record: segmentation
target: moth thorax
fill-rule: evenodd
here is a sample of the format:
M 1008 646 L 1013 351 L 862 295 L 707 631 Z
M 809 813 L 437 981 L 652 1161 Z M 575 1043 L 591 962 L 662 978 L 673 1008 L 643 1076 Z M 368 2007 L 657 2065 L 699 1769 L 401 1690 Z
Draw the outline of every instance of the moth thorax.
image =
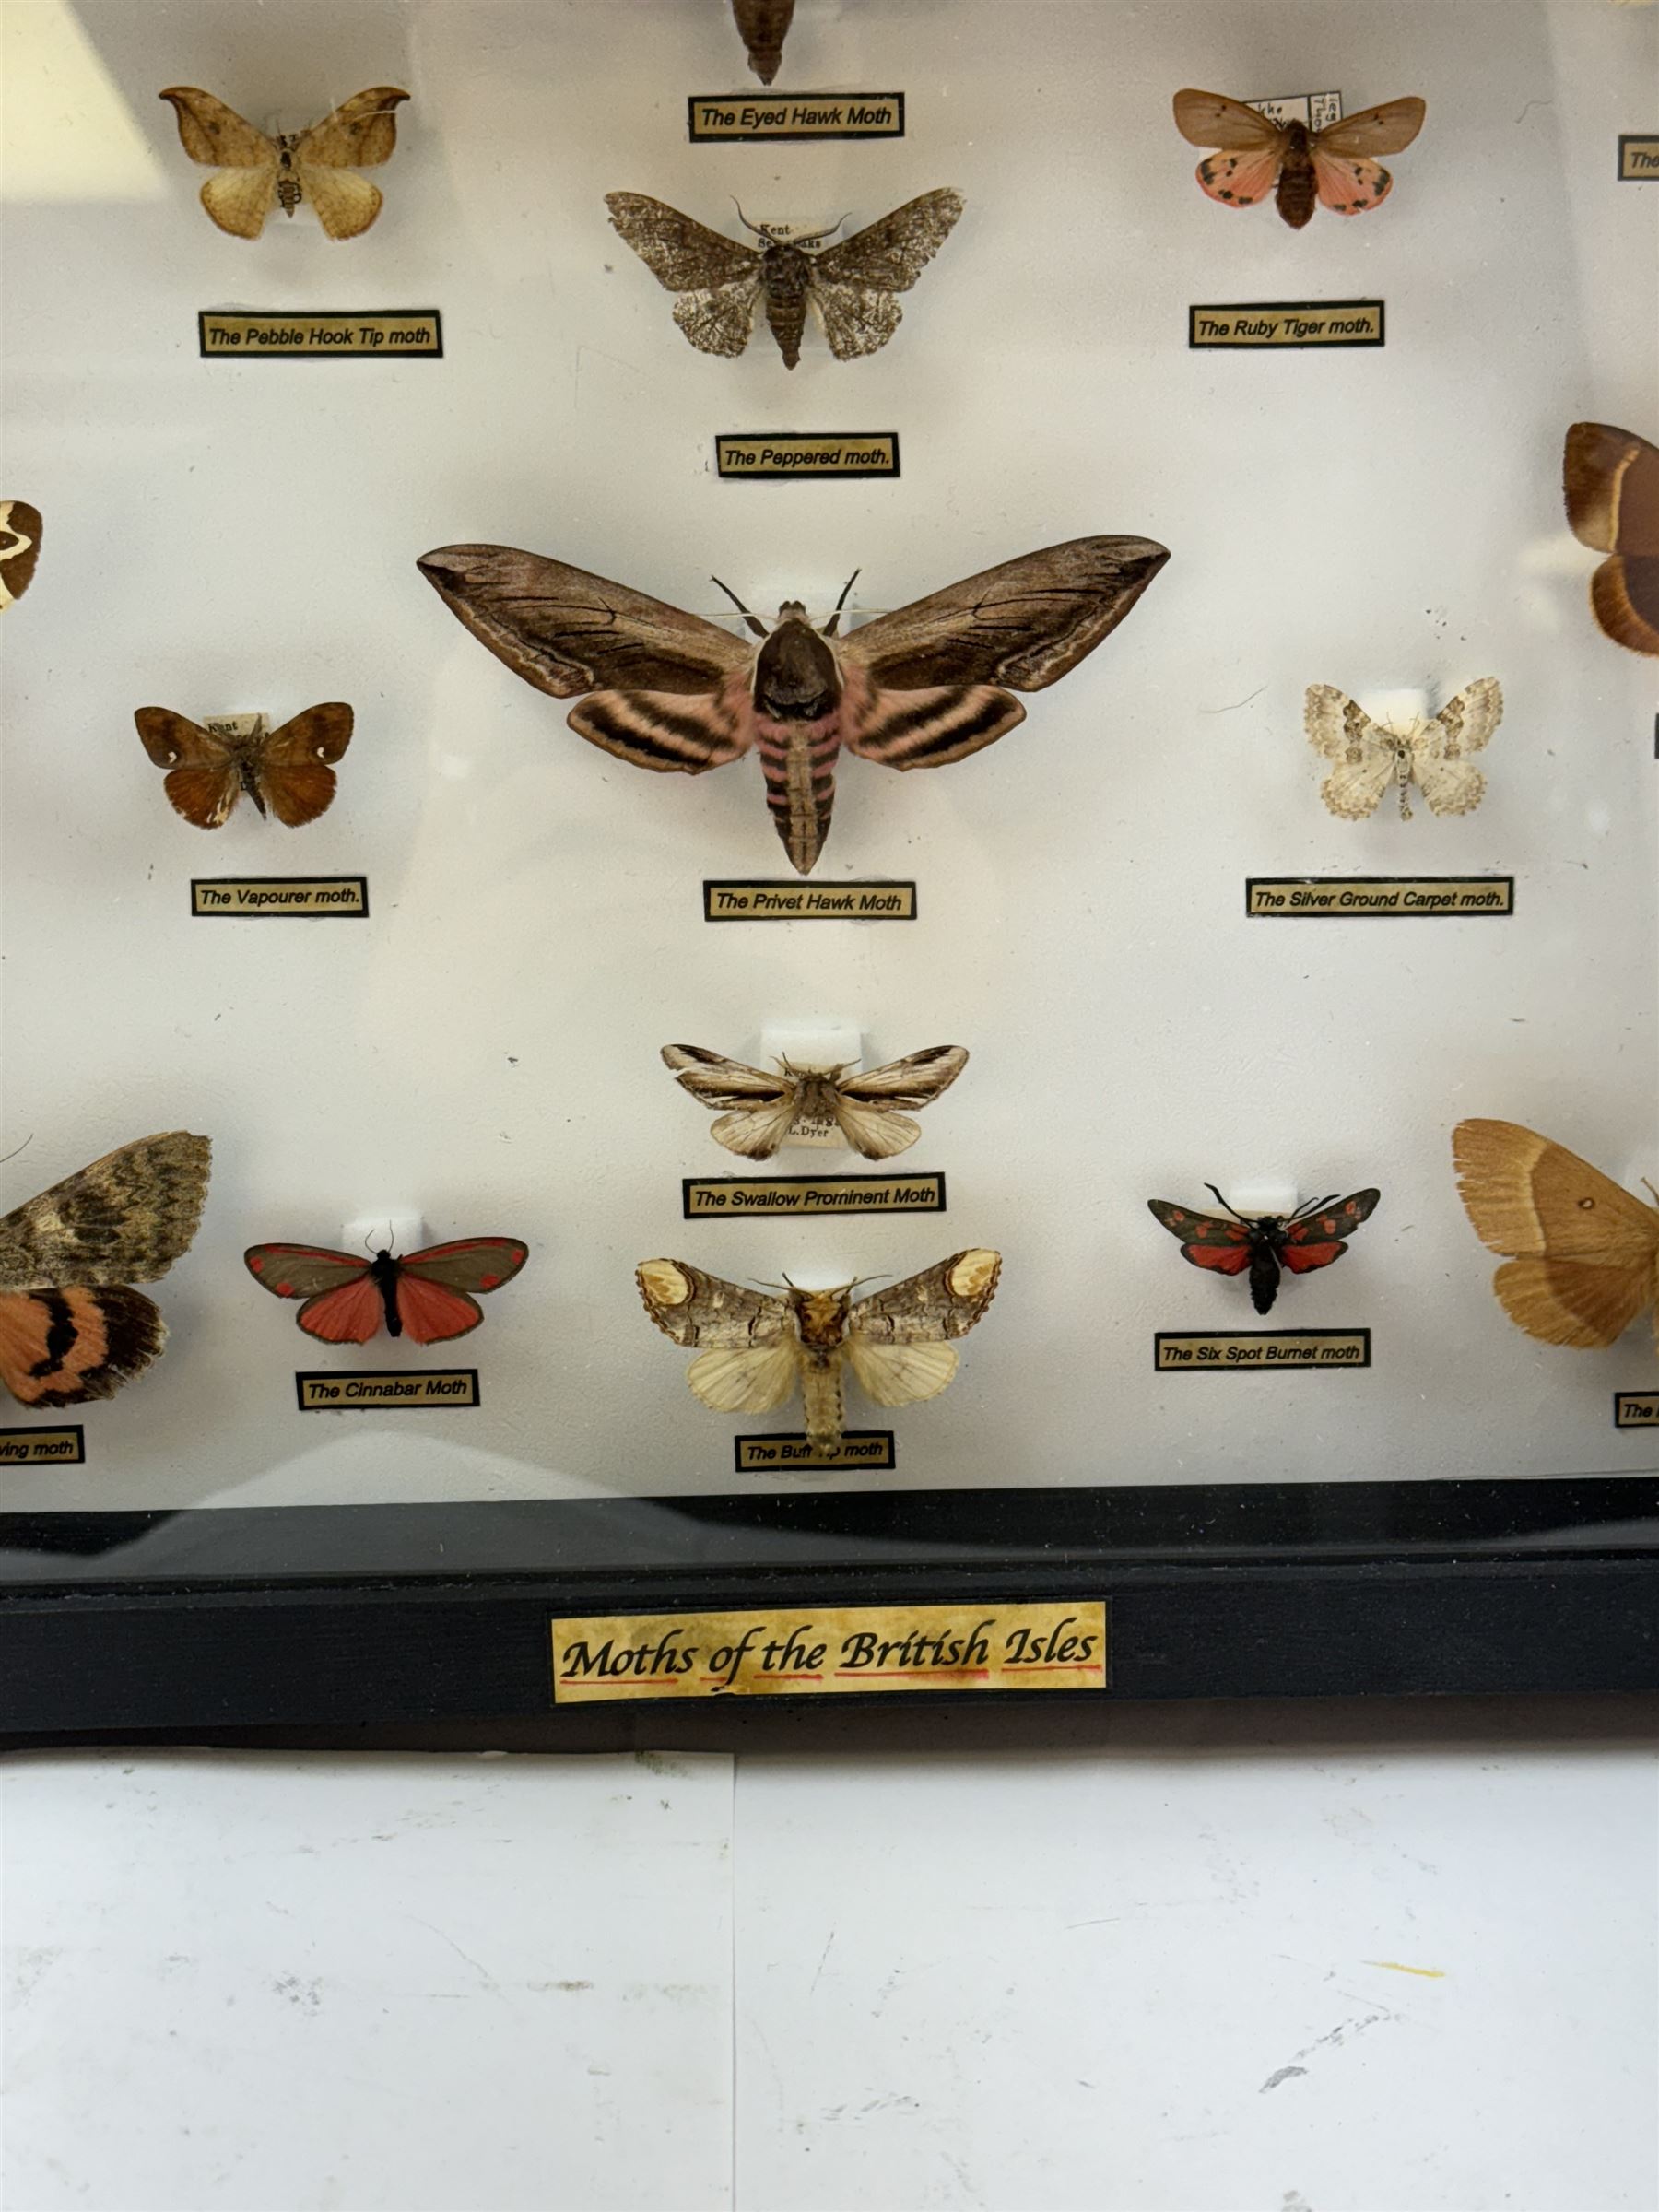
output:
M 828 1291 L 792 1290 L 790 1294 L 801 1343 L 806 1349 L 830 1349 L 842 1342 L 851 1295 L 850 1287 Z
M 757 659 L 754 685 L 756 704 L 762 714 L 783 720 L 811 720 L 830 712 L 839 698 L 841 687 L 837 661 L 830 646 L 808 621 L 800 603 L 790 602 L 781 607 L 778 624 L 762 646 Z
M 276 140 L 279 160 L 276 188 L 279 206 L 284 213 L 292 216 L 300 202 L 302 194 L 299 180 L 292 168 L 292 152 L 297 141 L 296 135 L 284 135 Z

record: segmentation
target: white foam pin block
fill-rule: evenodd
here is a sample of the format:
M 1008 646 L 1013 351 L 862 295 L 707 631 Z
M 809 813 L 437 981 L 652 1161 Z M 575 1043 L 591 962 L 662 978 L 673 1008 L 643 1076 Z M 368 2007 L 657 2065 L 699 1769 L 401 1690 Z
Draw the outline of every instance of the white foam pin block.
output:
M 796 1070 L 817 1070 L 857 1065 L 863 1054 L 863 1037 L 858 1026 L 837 1016 L 807 1016 L 764 1024 L 760 1033 L 761 1062 L 770 1068 L 782 1063 Z M 847 1141 L 837 1124 L 830 1120 L 796 1120 L 784 1141 L 786 1147 L 848 1149 Z
M 1300 1192 L 1294 1182 L 1261 1180 L 1237 1182 L 1224 1189 L 1226 1199 L 1238 1213 L 1251 1218 L 1270 1215 L 1282 1218 L 1292 1215 L 1299 1206 L 1320 1194 L 1317 1191 Z
M 1356 695 L 1356 702 L 1379 727 L 1399 734 L 1408 733 L 1432 718 L 1433 712 L 1429 692 L 1422 688 L 1371 689 Z
M 423 1218 L 416 1213 L 393 1211 L 365 1216 L 343 1224 L 340 1249 L 355 1255 L 359 1253 L 373 1255 L 385 1249 L 400 1258 L 423 1248 L 429 1241 Z

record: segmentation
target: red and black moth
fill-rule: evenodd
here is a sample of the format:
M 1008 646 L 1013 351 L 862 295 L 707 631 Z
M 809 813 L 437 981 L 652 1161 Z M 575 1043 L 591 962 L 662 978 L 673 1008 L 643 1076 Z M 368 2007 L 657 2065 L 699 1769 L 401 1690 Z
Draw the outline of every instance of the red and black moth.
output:
M 430 1247 L 399 1259 L 384 1248 L 371 1257 L 299 1244 L 267 1243 L 248 1248 L 243 1259 L 253 1277 L 276 1297 L 306 1300 L 296 1318 L 301 1330 L 325 1343 L 365 1343 L 383 1325 L 392 1337 L 406 1335 L 420 1345 L 447 1341 L 471 1332 L 485 1317 L 473 1294 L 490 1292 L 513 1277 L 527 1259 L 528 1247 L 516 1238 L 471 1238 Z
M 1379 1189 L 1364 1189 L 1338 1201 L 1334 1195 L 1320 1199 L 1288 1216 L 1237 1214 L 1214 1183 L 1206 1185 L 1230 1218 L 1195 1212 L 1159 1199 L 1147 1202 L 1155 1218 L 1181 1241 L 1183 1258 L 1195 1266 L 1234 1277 L 1248 1270 L 1253 1305 L 1265 1316 L 1274 1306 L 1283 1269 L 1300 1275 L 1328 1266 L 1345 1254 L 1347 1239 L 1368 1218 L 1381 1199 Z

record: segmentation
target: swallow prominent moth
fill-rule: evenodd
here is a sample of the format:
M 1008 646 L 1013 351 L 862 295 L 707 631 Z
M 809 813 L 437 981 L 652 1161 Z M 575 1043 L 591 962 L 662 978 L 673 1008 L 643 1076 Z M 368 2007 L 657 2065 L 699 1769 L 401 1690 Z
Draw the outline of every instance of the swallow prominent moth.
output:
M 326 235 L 337 241 L 358 236 L 374 224 L 383 202 L 380 190 L 356 171 L 385 162 L 395 147 L 395 108 L 411 96 L 397 88 L 382 86 L 363 90 L 303 132 L 269 136 L 211 94 L 194 87 L 173 87 L 159 94 L 174 108 L 182 144 L 192 159 L 220 171 L 201 187 L 201 204 L 218 229 L 243 239 L 257 239 L 274 205 L 290 218 L 302 202 L 313 209 Z
M 425 555 L 418 565 L 460 621 L 518 676 L 551 696 L 580 700 L 567 718 L 573 731 L 617 757 L 652 771 L 699 774 L 759 751 L 774 825 L 797 872 L 807 875 L 821 853 L 831 820 L 836 759 L 841 750 L 900 770 L 938 767 L 982 750 L 1025 719 L 1012 692 L 1043 689 L 1075 666 L 1123 620 L 1170 556 L 1164 546 L 1135 536 L 1097 536 L 1070 541 L 1007 562 L 838 635 L 846 595 L 820 628 L 799 601 L 785 601 L 771 629 L 736 602 L 757 646 L 704 619 L 558 560 L 497 545 L 453 545 Z
M 970 1055 L 960 1047 L 933 1047 L 858 1075 L 850 1066 L 799 1070 L 785 1063 L 772 1075 L 695 1046 L 671 1045 L 662 1048 L 662 1058 L 689 1095 L 721 1114 L 711 1134 L 729 1150 L 747 1158 L 771 1159 L 798 1121 L 836 1124 L 850 1145 L 866 1159 L 891 1158 L 914 1144 L 922 1131 L 902 1109 L 918 1110 L 942 1094 L 960 1072 Z

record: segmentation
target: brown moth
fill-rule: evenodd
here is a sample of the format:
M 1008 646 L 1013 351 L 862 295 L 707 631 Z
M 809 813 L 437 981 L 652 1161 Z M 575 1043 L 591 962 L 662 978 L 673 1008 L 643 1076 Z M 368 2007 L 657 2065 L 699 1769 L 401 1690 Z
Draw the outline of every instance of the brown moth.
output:
M 1415 719 L 1404 727 L 1376 723 L 1351 698 L 1331 685 L 1310 685 L 1305 696 L 1305 729 L 1312 746 L 1334 766 L 1320 790 L 1327 809 L 1336 817 L 1356 821 L 1372 815 L 1391 782 L 1397 790 L 1402 821 L 1413 818 L 1408 795 L 1414 782 L 1436 816 L 1465 814 L 1477 806 L 1486 790 L 1486 777 L 1469 764 L 1467 756 L 1486 747 L 1502 717 L 1502 694 L 1497 679 L 1482 678 L 1468 686 L 1430 720 Z
M 1010 690 L 1041 690 L 1075 666 L 1123 620 L 1170 556 L 1164 546 L 1135 536 L 1099 536 L 1070 541 L 1000 565 L 838 636 L 841 606 L 818 629 L 799 601 L 785 601 L 771 631 L 736 602 L 759 649 L 709 621 L 567 564 L 506 547 L 460 544 L 429 552 L 418 564 L 458 618 L 519 677 L 554 697 L 582 699 L 567 718 L 575 732 L 617 757 L 653 771 L 700 774 L 759 749 L 773 822 L 798 873 L 808 874 L 821 853 L 832 816 L 836 754 L 841 749 L 898 770 L 939 767 L 982 749 L 1025 719 Z
M 158 1356 L 167 1337 L 157 1306 L 130 1285 L 157 1279 L 191 1245 L 208 1186 L 211 1147 L 207 1138 L 177 1130 L 129 1143 L 60 1182 L 0 1219 L 0 1381 L 22 1405 L 47 1409 L 109 1396 Z
M 1591 582 L 1591 601 L 1600 628 L 1610 639 L 1638 653 L 1659 655 L 1659 449 L 1635 433 L 1600 423 L 1580 422 L 1569 428 L 1563 455 L 1564 499 L 1571 526 L 1581 542 L 1610 556 L 1596 569 Z
M 354 711 L 344 702 L 324 702 L 305 711 L 273 731 L 263 715 L 228 716 L 201 725 L 171 710 L 152 706 L 135 711 L 135 721 L 149 759 L 168 771 L 163 788 L 175 811 L 196 827 L 211 830 L 222 826 L 244 794 L 263 818 L 268 811 L 288 827 L 300 827 L 320 817 L 332 803 L 337 783 L 333 771 L 351 742 Z
M 182 144 L 192 159 L 222 171 L 201 187 L 201 204 L 218 229 L 243 239 L 257 239 L 274 205 L 290 218 L 302 201 L 312 206 L 327 236 L 337 241 L 360 235 L 375 222 L 383 202 L 380 190 L 355 171 L 385 162 L 395 147 L 396 107 L 411 96 L 395 87 L 381 86 L 359 92 L 305 131 L 271 136 L 253 125 L 215 96 L 193 86 L 170 88 L 158 96 L 173 105 Z
M 902 318 L 895 294 L 910 290 L 964 211 L 960 193 L 942 188 L 924 194 L 832 247 L 821 244 L 839 225 L 792 236 L 782 226 L 741 221 L 762 243 L 754 247 L 714 232 L 662 202 L 640 194 L 614 192 L 605 195 L 614 227 L 667 289 L 678 294 L 673 317 L 694 348 L 733 358 L 746 350 L 759 303 L 788 369 L 797 366 L 808 304 L 818 315 L 833 355 L 843 361 L 870 354 L 888 344 Z
M 784 41 L 793 18 L 795 0 L 732 0 L 733 14 L 746 46 L 750 67 L 764 84 L 771 84 L 781 65 Z
M 898 1406 L 932 1398 L 946 1389 L 959 1368 L 953 1343 L 982 1319 L 996 1289 L 1001 1260 L 996 1252 L 976 1247 L 956 1253 L 929 1269 L 853 1304 L 855 1283 L 820 1292 L 786 1286 L 782 1296 L 768 1296 L 671 1259 L 648 1260 L 635 1271 L 643 1303 L 655 1324 L 678 1345 L 703 1347 L 687 1371 L 688 1385 L 705 1406 L 724 1412 L 760 1413 L 777 1409 L 802 1389 L 807 1440 L 826 1451 L 840 1443 L 844 1419 L 842 1369 L 848 1363 L 865 1395 L 881 1406 Z
M 22 500 L 0 500 L 0 612 L 22 596 L 32 579 L 40 550 L 42 525 L 40 512 Z
M 797 1123 L 834 1124 L 865 1159 L 884 1159 L 906 1150 L 921 1135 L 920 1126 L 901 1110 L 918 1111 L 947 1089 L 968 1061 L 968 1052 L 957 1047 L 932 1047 L 859 1075 L 847 1066 L 798 1070 L 783 1061 L 774 1075 L 689 1045 L 668 1045 L 660 1054 L 683 1088 L 711 1110 L 724 1110 L 710 1134 L 730 1151 L 751 1159 L 771 1159 Z

